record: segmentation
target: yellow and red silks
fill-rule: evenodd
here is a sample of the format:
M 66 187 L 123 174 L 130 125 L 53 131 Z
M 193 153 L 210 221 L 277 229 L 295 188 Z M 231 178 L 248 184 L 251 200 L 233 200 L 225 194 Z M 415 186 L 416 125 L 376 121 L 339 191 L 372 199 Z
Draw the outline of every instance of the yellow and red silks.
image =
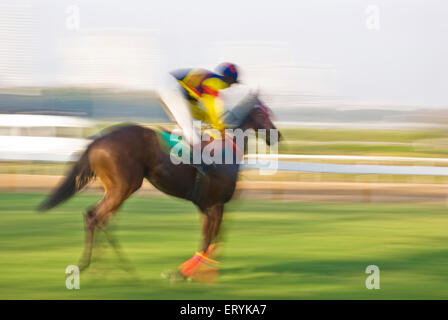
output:
M 222 77 L 207 70 L 201 69 L 188 69 L 186 70 L 182 70 L 172 73 L 172 74 L 182 86 L 185 97 L 189 100 L 192 114 L 195 119 L 205 122 L 211 125 L 211 127 L 219 131 L 224 130 L 225 126 L 222 120 L 222 115 L 224 111 L 223 103 L 219 96 L 219 91 L 229 87 L 229 84 L 223 81 Z

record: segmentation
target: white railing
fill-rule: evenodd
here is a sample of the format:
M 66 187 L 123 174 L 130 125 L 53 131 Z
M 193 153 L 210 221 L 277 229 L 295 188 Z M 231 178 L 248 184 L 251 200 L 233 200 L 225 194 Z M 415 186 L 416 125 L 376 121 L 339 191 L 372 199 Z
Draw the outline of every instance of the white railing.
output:
M 397 165 L 357 164 L 344 164 L 316 163 L 292 161 L 278 161 L 282 159 L 297 160 L 297 159 L 318 160 L 330 160 L 371 161 L 379 161 L 412 162 L 417 163 L 419 162 L 444 163 L 448 162 L 448 159 L 442 158 L 393 157 L 388 157 L 332 155 L 314 155 L 266 154 L 250 154 L 246 156 L 246 162 L 243 166 L 244 169 L 276 170 L 285 171 L 305 172 L 326 173 L 359 174 L 399 175 L 417 175 L 440 176 L 448 176 L 448 167 L 442 166 Z M 254 160 L 259 160 L 254 163 Z
M 418 162 L 448 162 L 448 158 L 431 158 L 409 157 L 402 157 L 380 156 L 358 156 L 336 155 L 307 155 L 285 154 L 280 154 L 276 155 L 270 154 L 248 154 L 245 159 L 258 159 L 262 160 L 281 159 L 299 159 L 322 160 L 338 160 L 367 161 L 388 161 L 403 162 L 407 161 Z
M 364 161 L 389 161 L 402 162 L 409 161 L 416 162 L 447 163 L 448 159 L 440 158 L 395 157 L 380 157 L 358 156 L 332 155 L 290 155 L 286 154 L 272 155 L 267 154 L 263 155 L 257 155 L 249 154 L 246 158 L 246 163 L 242 164 L 242 169 L 251 170 L 255 169 L 268 170 L 274 168 L 280 171 L 327 173 L 358 174 L 400 175 L 417 175 L 440 176 L 448 176 L 448 166 L 430 166 L 408 165 L 346 164 L 319 163 L 292 161 L 281 161 L 282 159 L 289 160 L 303 159 L 316 160 L 341 160 Z M 32 150 L 36 152 L 0 152 L 0 160 L 17 161 L 37 161 L 58 162 L 75 161 L 80 153 L 74 154 L 70 152 L 50 153 L 52 152 L 37 152 L 37 150 Z M 79 145 L 87 144 L 87 139 Z M 280 160 L 275 164 L 272 163 L 277 159 Z M 249 162 L 258 159 L 254 164 Z M 52 144 L 48 142 L 47 147 Z
M 385 165 L 343 164 L 313 163 L 279 161 L 276 165 L 269 164 L 265 165 L 259 163 L 251 164 L 243 164 L 243 169 L 250 170 L 250 169 L 267 170 L 265 171 L 273 170 L 286 171 L 303 172 L 326 173 L 353 174 L 367 174 L 390 175 L 416 175 L 439 176 L 448 176 L 448 167 L 420 166 Z

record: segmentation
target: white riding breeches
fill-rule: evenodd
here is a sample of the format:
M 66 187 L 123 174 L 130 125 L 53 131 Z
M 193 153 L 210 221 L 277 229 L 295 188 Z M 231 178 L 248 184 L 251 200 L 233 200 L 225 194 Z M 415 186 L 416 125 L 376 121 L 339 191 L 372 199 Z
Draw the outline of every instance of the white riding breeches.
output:
M 175 121 L 182 131 L 182 135 L 186 140 L 189 144 L 193 145 L 201 141 L 200 135 L 200 131 L 194 128 L 193 123 L 194 120 L 192 116 L 191 109 L 186 99 L 183 95 L 179 88 L 179 85 L 173 77 L 168 85 L 158 90 L 159 97 L 162 103 L 166 109 L 173 121 Z

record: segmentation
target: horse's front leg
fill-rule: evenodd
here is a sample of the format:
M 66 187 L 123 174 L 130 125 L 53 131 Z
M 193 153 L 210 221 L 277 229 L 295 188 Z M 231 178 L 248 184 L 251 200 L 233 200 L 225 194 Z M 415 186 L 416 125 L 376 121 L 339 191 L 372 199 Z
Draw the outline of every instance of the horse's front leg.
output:
M 210 257 L 214 251 L 216 247 L 216 243 L 219 235 L 222 221 L 223 213 L 223 204 L 218 204 L 208 209 L 205 215 L 203 225 L 203 235 L 202 246 L 201 248 L 203 253 L 208 257 Z
M 202 282 L 211 282 L 215 281 L 218 275 L 219 271 L 218 267 L 219 263 L 211 258 L 213 252 L 216 246 L 215 242 L 219 234 L 223 212 L 223 204 L 218 204 L 209 208 L 203 212 L 204 216 L 202 229 L 203 237 L 201 251 L 196 253 L 192 258 L 180 266 L 180 271 L 185 277 L 189 277 Z

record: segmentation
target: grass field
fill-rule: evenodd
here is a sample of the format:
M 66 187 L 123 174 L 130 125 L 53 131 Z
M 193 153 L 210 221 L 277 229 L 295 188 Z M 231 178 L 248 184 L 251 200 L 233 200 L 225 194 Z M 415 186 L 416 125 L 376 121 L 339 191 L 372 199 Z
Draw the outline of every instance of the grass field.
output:
M 137 278 L 120 269 L 113 251 L 100 239 L 95 261 L 89 270 L 81 275 L 81 289 L 69 291 L 65 287 L 65 268 L 71 264 L 76 264 L 83 248 L 83 224 L 81 211 L 96 201 L 100 196 L 89 194 L 79 195 L 60 207 L 45 214 L 38 214 L 32 210 L 42 198 L 42 194 L 0 193 L 0 299 L 326 299 L 382 299 L 401 298 L 448 299 L 448 208 L 434 205 L 370 204 L 326 204 L 258 201 L 235 201 L 228 206 L 224 226 L 224 245 L 220 282 L 212 285 L 189 282 L 171 284 L 159 276 L 162 271 L 174 268 L 192 256 L 198 246 L 200 225 L 196 209 L 187 202 L 164 197 L 133 196 L 120 211 L 112 227 L 137 272 Z M 365 268 L 373 263 L 381 269 L 381 290 L 367 290 Z

